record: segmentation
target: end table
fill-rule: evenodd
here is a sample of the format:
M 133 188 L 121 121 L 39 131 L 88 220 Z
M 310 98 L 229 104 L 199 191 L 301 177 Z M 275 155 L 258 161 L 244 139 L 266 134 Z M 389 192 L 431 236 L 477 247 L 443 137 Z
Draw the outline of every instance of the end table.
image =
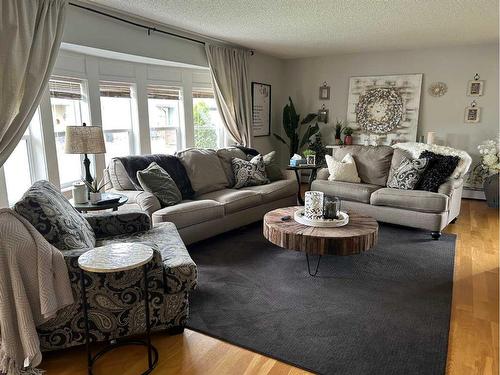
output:
M 158 350 L 151 344 L 150 331 L 150 321 L 149 294 L 147 278 L 147 263 L 153 259 L 153 249 L 149 246 L 137 243 L 120 243 L 95 248 L 81 255 L 78 259 L 78 263 L 80 271 L 85 327 L 85 339 L 87 352 L 88 374 L 92 375 L 92 368 L 94 363 L 104 354 L 118 347 L 129 345 L 142 345 L 147 347 L 148 351 L 148 368 L 142 375 L 151 373 L 158 363 Z M 146 340 L 132 339 L 120 339 L 106 346 L 93 356 L 90 348 L 89 325 L 89 321 L 85 282 L 85 272 L 104 273 L 125 271 L 143 266 L 144 282 L 145 316 L 146 330 Z
M 306 165 L 292 166 L 288 165 L 287 170 L 293 170 L 295 173 L 298 185 L 299 190 L 298 188 L 297 198 L 298 202 L 300 205 L 304 205 L 304 201 L 301 196 L 301 184 L 300 180 L 299 171 L 304 170 L 311 170 L 311 173 L 309 177 L 309 190 L 311 189 L 311 185 L 314 180 L 315 180 L 317 172 L 317 170 L 321 168 L 320 166 L 314 165 Z
M 94 204 L 89 201 L 85 203 L 74 203 L 74 200 L 72 199 L 69 200 L 70 202 L 76 210 L 83 213 L 87 213 L 89 211 L 96 211 L 108 209 L 112 209 L 113 211 L 117 211 L 118 207 L 119 207 L 127 203 L 128 199 L 125 195 L 119 194 L 115 194 L 121 196 L 118 202 L 109 203 L 105 204 Z

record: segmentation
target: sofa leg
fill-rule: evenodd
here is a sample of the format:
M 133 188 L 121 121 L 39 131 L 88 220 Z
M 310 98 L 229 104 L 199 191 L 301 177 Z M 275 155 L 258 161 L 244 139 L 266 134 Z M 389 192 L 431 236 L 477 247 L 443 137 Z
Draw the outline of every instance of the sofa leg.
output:
M 184 331 L 184 325 L 180 325 L 182 326 L 174 326 L 167 329 L 166 332 L 169 335 L 175 335 L 182 334 Z
M 456 217 L 449 223 L 454 224 L 458 221 L 458 216 Z
M 439 231 L 434 231 L 432 232 L 431 233 L 432 239 L 435 240 L 439 240 L 439 239 L 441 236 L 441 232 Z

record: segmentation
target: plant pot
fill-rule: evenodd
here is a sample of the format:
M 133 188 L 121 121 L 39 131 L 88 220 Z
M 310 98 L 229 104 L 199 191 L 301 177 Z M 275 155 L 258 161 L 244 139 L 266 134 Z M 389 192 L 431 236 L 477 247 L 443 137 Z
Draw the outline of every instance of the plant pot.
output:
M 338 145 L 340 144 L 341 140 L 340 138 L 335 138 L 335 144 Z
M 94 204 L 100 200 L 101 200 L 102 197 L 100 192 L 96 193 L 91 192 L 90 195 L 90 201 L 93 205 Z
M 344 138 L 344 144 L 347 145 L 352 145 L 353 139 L 351 135 L 346 135 Z
M 484 192 L 488 206 L 494 208 L 499 208 L 499 173 L 486 177 L 484 180 L 483 186 Z

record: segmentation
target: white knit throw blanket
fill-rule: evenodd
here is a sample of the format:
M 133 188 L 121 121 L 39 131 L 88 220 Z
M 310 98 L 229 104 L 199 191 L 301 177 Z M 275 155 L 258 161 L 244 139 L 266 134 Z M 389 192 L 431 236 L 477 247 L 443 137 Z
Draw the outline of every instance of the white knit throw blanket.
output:
M 0 332 L 1 336 L 0 351 L 0 373 L 16 375 L 26 373 L 37 373 L 36 367 L 40 364 L 42 358 L 36 326 L 54 317 L 57 311 L 74 302 L 66 264 L 62 253 L 56 248 L 47 242 L 43 236 L 26 220 L 11 209 L 0 209 Z M 25 361 L 28 365 L 28 369 L 24 368 Z

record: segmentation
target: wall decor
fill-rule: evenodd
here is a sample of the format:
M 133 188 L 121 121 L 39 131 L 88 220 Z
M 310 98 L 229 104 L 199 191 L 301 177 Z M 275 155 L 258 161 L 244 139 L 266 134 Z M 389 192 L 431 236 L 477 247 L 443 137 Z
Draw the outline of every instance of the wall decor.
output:
M 470 80 L 468 83 L 467 90 L 467 95 L 470 96 L 474 96 L 478 97 L 483 95 L 484 81 L 479 79 L 481 78 L 477 72 L 474 77 L 474 80 Z
M 328 117 L 329 111 L 330 110 L 326 109 L 325 105 L 322 105 L 322 107 L 318 112 L 318 116 L 317 118 L 318 122 L 327 123 L 328 123 Z
M 436 97 L 440 97 L 444 95 L 447 92 L 448 88 L 446 83 L 442 82 L 435 82 L 431 83 L 428 89 L 428 92 L 431 96 Z
M 252 128 L 253 136 L 257 137 L 270 135 L 271 123 L 271 85 L 257 82 L 252 82 Z
M 330 98 L 330 85 L 329 87 L 326 81 L 325 81 L 321 87 L 319 89 L 319 99 L 322 100 L 329 100 Z
M 464 121 L 467 123 L 479 123 L 480 121 L 481 108 L 478 107 L 476 102 L 472 100 L 472 102 L 465 110 L 465 116 Z
M 348 123 L 354 130 L 353 136 L 355 144 L 360 144 L 364 134 L 369 136 L 376 135 L 377 143 L 390 145 L 395 143 L 412 141 L 416 140 L 422 80 L 422 74 L 408 74 L 404 75 L 350 77 L 347 117 Z

